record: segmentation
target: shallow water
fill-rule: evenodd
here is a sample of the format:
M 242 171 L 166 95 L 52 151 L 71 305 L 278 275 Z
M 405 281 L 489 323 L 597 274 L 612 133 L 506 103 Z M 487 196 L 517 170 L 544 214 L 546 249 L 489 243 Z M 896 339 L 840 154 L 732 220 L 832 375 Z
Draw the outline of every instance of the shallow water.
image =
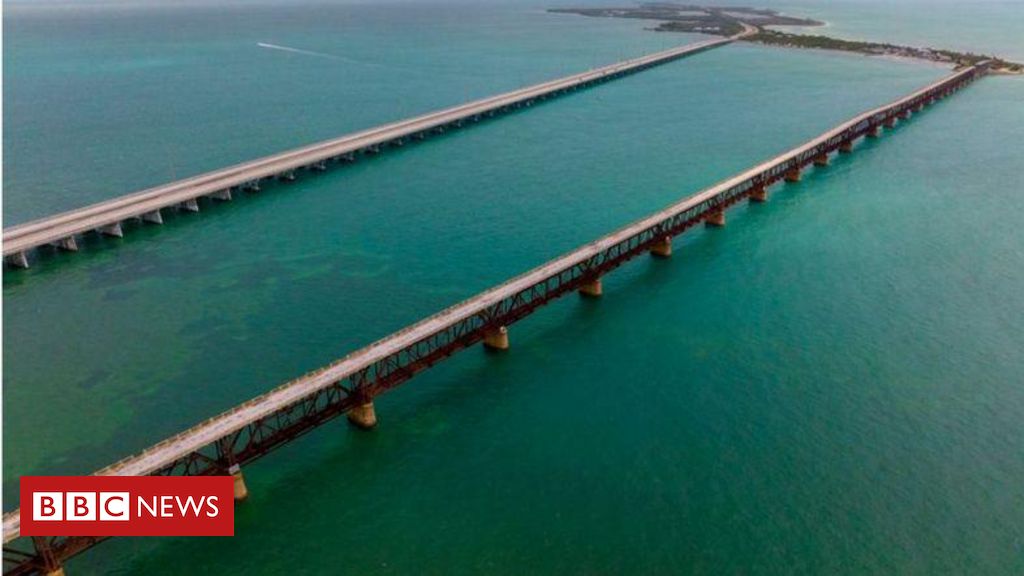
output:
M 774 189 L 769 204 L 730 211 L 728 228 L 684 235 L 671 262 L 640 260 L 609 276 L 601 302 L 566 298 L 512 328 L 513 350 L 497 357 L 471 349 L 376 402 L 382 426 L 365 435 L 334 422 L 246 469 L 252 499 L 238 509 L 237 536 L 230 540 L 115 540 L 82 556 L 68 568 L 78 573 L 180 573 L 183 562 L 213 572 L 538 573 L 1016 573 L 1022 566 L 1024 446 L 1021 441 L 1024 249 L 1019 197 L 1024 81 L 990 77 L 794 185 Z M 4 274 L 4 492 L 9 509 L 18 474 L 86 473 L 814 136 L 849 116 L 917 88 L 945 73 L 938 67 L 836 54 L 734 45 L 661 67 L 367 161 L 130 233 L 124 240 L 94 240 L 79 254 L 44 257 L 31 270 Z M 5 23 L 5 225 L 238 160 L 695 39 L 642 31 L 645 23 L 551 15 L 532 7 L 292 6 L 10 12 Z M 259 42 L 342 56 L 355 62 L 261 48 Z M 42 42 L 58 30 L 67 40 L 55 48 Z
M 1024 62 L 1024 43 L 1021 39 L 1024 28 L 1024 5 L 1018 0 L 903 0 L 896 2 L 889 0 L 833 0 L 826 3 L 803 0 L 768 0 L 759 4 L 774 6 L 789 13 L 810 17 L 827 23 L 826 28 L 810 27 L 802 30 L 808 34 L 825 34 L 846 39 L 890 42 L 907 45 L 964 51 L 998 56 L 1013 61 Z

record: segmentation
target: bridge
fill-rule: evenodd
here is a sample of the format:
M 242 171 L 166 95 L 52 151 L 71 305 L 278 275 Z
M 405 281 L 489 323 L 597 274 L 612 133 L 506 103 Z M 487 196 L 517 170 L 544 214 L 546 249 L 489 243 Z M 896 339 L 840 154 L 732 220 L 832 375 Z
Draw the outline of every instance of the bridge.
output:
M 156 224 L 163 224 L 162 210 L 174 209 L 189 212 L 199 212 L 199 199 L 230 201 L 233 192 L 241 190 L 258 191 L 262 182 L 269 180 L 293 181 L 298 171 L 324 171 L 332 164 L 351 162 L 362 156 L 377 154 L 389 147 L 398 146 L 531 105 L 537 102 L 601 83 L 730 43 L 755 32 L 755 28 L 747 25 L 743 32 L 734 36 L 704 41 L 620 62 L 439 111 L 377 127 L 210 172 L 8 228 L 3 231 L 2 254 L 7 264 L 22 268 L 29 267 L 29 252 L 46 245 L 69 251 L 78 251 L 78 236 L 89 233 L 120 237 L 124 234 L 123 222 L 136 220 Z
M 242 467 L 344 413 L 358 428 L 372 428 L 377 422 L 373 399 L 459 351 L 479 343 L 496 351 L 510 348 L 508 327 L 553 300 L 575 291 L 586 297 L 601 297 L 602 277 L 634 258 L 646 253 L 663 258 L 671 257 L 673 238 L 696 225 L 725 226 L 725 209 L 745 199 L 754 202 L 767 201 L 769 187 L 780 181 L 797 182 L 808 165 L 827 166 L 833 153 L 851 153 L 858 138 L 878 138 L 884 128 L 890 127 L 984 75 L 986 64 L 960 70 L 903 98 L 866 112 L 801 145 L 651 215 L 392 334 L 329 365 L 287 383 L 99 471 L 96 475 L 233 475 L 236 500 L 244 500 L 248 494 Z M 7 574 L 60 574 L 65 561 L 105 539 L 98 537 L 37 538 L 19 546 L 20 513 L 16 510 L 3 516 L 4 562 L 11 566 Z

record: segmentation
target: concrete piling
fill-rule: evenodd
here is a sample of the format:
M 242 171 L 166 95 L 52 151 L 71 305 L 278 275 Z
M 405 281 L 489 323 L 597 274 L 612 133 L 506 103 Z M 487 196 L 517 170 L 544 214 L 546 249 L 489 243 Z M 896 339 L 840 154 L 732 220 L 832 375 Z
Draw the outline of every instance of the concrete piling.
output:
M 669 258 L 672 254 L 672 236 L 665 236 L 651 247 L 650 253 L 653 256 L 661 258 Z
M 353 425 L 363 430 L 369 430 L 377 425 L 377 420 L 374 406 L 372 402 L 366 402 L 351 409 L 347 414 L 348 421 Z
M 68 236 L 70 237 L 63 238 L 54 242 L 54 245 L 60 249 L 66 251 L 76 252 L 78 249 L 76 238 L 73 236 Z
M 711 227 L 721 227 L 725 226 L 725 215 L 724 210 L 718 210 L 708 214 L 705 219 L 706 226 Z
M 580 287 L 579 292 L 582 296 L 594 298 L 601 296 L 603 292 L 602 279 L 599 277 L 585 283 Z
M 101 234 L 107 236 L 116 237 L 120 238 L 123 237 L 123 231 L 122 227 L 120 223 L 115 223 L 106 226 L 100 227 L 97 231 Z
M 507 327 L 501 326 L 487 331 L 484 338 L 484 346 L 489 349 L 494 350 L 508 350 L 510 346 Z
M 248 496 L 248 492 L 244 477 L 239 465 L 235 464 L 228 468 L 229 474 L 233 477 L 234 483 L 234 501 L 239 502 L 246 500 Z
M 157 224 L 163 224 L 162 214 L 159 209 L 157 210 L 143 214 L 140 218 L 145 222 Z
M 10 255 L 5 258 L 6 262 L 10 265 L 19 268 L 29 268 L 29 264 L 26 252 L 22 251 Z

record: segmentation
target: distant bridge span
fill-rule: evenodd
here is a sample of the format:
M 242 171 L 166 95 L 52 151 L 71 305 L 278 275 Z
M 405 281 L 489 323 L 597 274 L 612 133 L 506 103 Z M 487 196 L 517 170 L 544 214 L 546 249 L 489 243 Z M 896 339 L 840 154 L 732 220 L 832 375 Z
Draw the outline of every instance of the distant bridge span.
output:
M 671 256 L 673 237 L 700 223 L 723 227 L 726 209 L 741 200 L 766 201 L 768 187 L 781 180 L 796 182 L 807 165 L 827 166 L 831 152 L 850 153 L 857 138 L 878 136 L 883 127 L 888 127 L 972 82 L 986 72 L 986 64 L 966 68 L 896 101 L 864 113 L 799 146 L 638 221 L 386 337 L 323 368 L 300 377 L 95 473 L 99 475 L 231 475 L 235 477 L 236 498 L 243 500 L 247 493 L 241 467 L 342 414 L 359 427 L 368 428 L 376 424 L 373 398 L 409 380 L 413 376 L 457 352 L 480 342 L 492 349 L 506 349 L 509 345 L 507 327 L 554 299 L 575 291 L 594 298 L 601 295 L 601 277 L 644 252 L 663 257 Z M 31 544 L 19 539 L 20 512 L 16 510 L 3 516 L 4 563 L 11 565 L 8 574 L 58 574 L 66 560 L 104 540 L 96 537 L 34 538 Z
M 620 77 L 733 42 L 757 30 L 747 25 L 745 31 L 735 36 L 704 41 L 628 60 L 409 119 L 396 122 L 195 176 L 77 209 L 10 227 L 3 231 L 2 253 L 6 262 L 15 267 L 27 268 L 30 262 L 29 253 L 39 247 L 52 246 L 69 251 L 78 251 L 78 236 L 91 232 L 118 237 L 124 236 L 123 222 L 135 219 L 158 224 L 164 222 L 161 210 L 172 209 L 198 212 L 200 199 L 231 200 L 233 190 L 258 190 L 261 181 L 272 179 L 294 180 L 297 170 L 323 171 L 333 162 L 351 162 L 361 155 L 378 153 L 387 146 L 401 146 L 411 139 L 419 139 L 543 100 Z

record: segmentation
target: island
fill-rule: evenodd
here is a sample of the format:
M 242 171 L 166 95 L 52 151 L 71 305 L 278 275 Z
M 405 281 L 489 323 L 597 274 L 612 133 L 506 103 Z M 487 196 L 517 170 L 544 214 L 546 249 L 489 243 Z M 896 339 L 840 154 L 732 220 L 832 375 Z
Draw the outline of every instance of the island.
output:
M 836 50 L 878 56 L 912 58 L 945 64 L 960 68 L 988 60 L 990 73 L 1024 74 L 1024 64 L 1008 61 L 995 56 L 933 48 L 907 46 L 887 43 L 839 39 L 823 35 L 801 34 L 779 31 L 770 27 L 789 26 L 812 27 L 826 24 L 812 19 L 785 15 L 771 9 L 736 6 L 712 6 L 659 2 L 647 2 L 634 7 L 618 8 L 551 8 L 549 12 L 574 14 L 586 16 L 641 19 L 659 22 L 652 30 L 658 32 L 685 32 L 727 36 L 739 34 L 746 25 L 756 28 L 757 33 L 741 38 L 745 41 L 782 47 Z
M 628 18 L 659 21 L 659 25 L 652 30 L 662 32 L 693 32 L 729 36 L 744 31 L 743 22 L 760 28 L 764 26 L 821 26 L 823 22 L 810 19 L 785 16 L 773 10 L 746 7 L 704 6 L 656 2 L 644 3 L 632 8 L 578 8 L 550 9 L 549 12 L 575 14 L 596 17 L 605 17 Z

